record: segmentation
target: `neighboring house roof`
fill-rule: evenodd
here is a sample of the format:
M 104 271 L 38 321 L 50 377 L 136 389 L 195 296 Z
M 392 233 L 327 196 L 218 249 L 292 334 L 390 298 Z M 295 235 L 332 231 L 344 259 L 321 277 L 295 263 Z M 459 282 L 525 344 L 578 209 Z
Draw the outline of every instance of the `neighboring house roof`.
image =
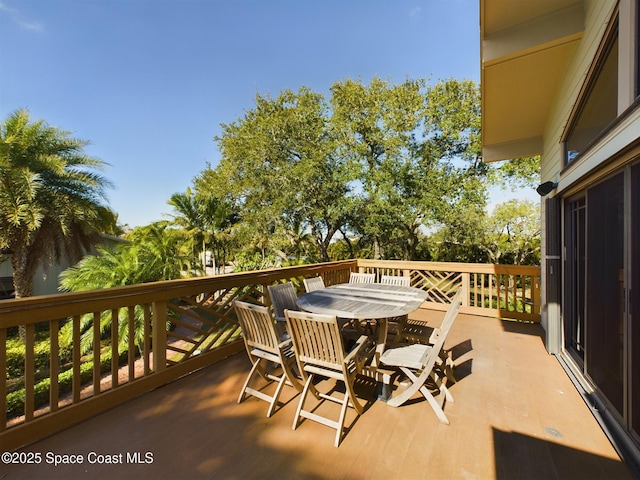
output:
M 540 154 L 542 150 L 542 136 L 549 113 L 567 65 L 584 31 L 584 0 L 546 0 L 524 1 L 502 0 L 480 0 L 481 55 L 482 141 L 484 161 L 495 161 Z

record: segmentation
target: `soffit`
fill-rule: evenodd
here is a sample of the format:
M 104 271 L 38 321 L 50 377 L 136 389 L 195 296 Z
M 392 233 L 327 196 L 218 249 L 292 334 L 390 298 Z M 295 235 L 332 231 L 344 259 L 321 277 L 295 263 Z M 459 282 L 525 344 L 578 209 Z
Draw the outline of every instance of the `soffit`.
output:
M 547 0 L 525 1 L 501 0 L 481 0 L 481 55 L 482 59 L 481 80 L 483 153 L 486 161 L 501 160 L 541 153 L 543 131 L 566 66 L 582 36 L 584 25 L 583 2 L 574 0 Z

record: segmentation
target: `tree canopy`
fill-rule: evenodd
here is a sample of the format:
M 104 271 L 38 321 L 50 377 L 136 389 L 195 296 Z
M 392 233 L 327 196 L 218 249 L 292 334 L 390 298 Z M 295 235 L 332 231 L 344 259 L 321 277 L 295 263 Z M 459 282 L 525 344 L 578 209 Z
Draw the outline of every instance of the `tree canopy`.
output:
M 481 156 L 479 87 L 472 81 L 448 79 L 429 86 L 423 78 L 395 84 L 375 77 L 368 83 L 350 79 L 333 83 L 326 96 L 302 86 L 298 91 L 285 90 L 274 97 L 256 94 L 255 105 L 234 121 L 222 125 L 221 133 L 214 138 L 222 155 L 218 166 L 203 169 L 184 193 L 173 193 L 167 202 L 173 207 L 173 222 L 153 225 L 133 232 L 134 243 L 146 245 L 119 252 L 128 266 L 145 257 L 145 268 L 129 273 L 114 265 L 112 274 L 123 273 L 119 278 L 103 279 L 103 287 L 191 275 L 203 271 L 204 252 L 212 252 L 214 264 L 223 267 L 231 258 L 241 267 L 331 260 L 357 256 L 388 259 L 536 263 L 539 255 L 539 225 L 533 204 L 510 202 L 489 215 L 486 210 L 489 186 L 533 186 L 539 181 L 539 161 L 534 157 L 487 165 Z M 12 113 L 0 126 L 0 251 L 11 254 L 17 297 L 31 295 L 34 268 L 66 257 L 74 263 L 96 243 L 100 233 L 115 233 L 117 216 L 106 206 L 105 191 L 111 185 L 100 173 L 105 163 L 84 153 L 87 143 L 41 121 L 32 122 L 26 110 Z M 66 288 L 76 289 L 92 283 L 81 277 L 92 269 L 93 258 L 65 277 Z M 114 259 L 103 250 L 106 264 Z M 73 274 L 81 280 L 73 285 Z
M 251 245 L 265 257 L 267 252 L 286 251 L 289 257 L 299 258 L 303 253 L 310 261 L 331 259 L 332 242 L 342 241 L 350 254 L 368 244 L 373 258 L 427 259 L 434 255 L 424 243 L 425 233 L 446 226 L 453 227 L 473 211 L 482 218 L 487 199 L 487 185 L 511 181 L 534 182 L 536 161 L 527 158 L 513 165 L 487 165 L 482 161 L 480 141 L 480 113 L 479 90 L 474 82 L 449 79 L 428 87 L 424 80 L 406 80 L 398 85 L 375 77 L 369 84 L 349 79 L 332 84 L 329 99 L 304 87 L 295 92 L 288 89 L 275 97 L 257 95 L 255 106 L 235 121 L 222 125 L 222 133 L 215 138 L 221 153 L 219 166 L 206 169 L 195 178 L 196 196 L 211 195 L 224 198 L 240 212 L 242 220 L 237 229 L 241 243 Z

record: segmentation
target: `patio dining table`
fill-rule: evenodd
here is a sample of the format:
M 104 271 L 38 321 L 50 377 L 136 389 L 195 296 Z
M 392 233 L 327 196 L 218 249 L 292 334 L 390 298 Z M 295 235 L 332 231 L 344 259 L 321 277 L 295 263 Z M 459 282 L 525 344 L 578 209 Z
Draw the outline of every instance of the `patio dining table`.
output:
M 342 318 L 357 319 L 383 319 L 405 315 L 418 309 L 427 298 L 427 292 L 418 288 L 376 283 L 343 283 L 312 291 L 301 295 L 296 302 L 301 309 L 314 313 L 334 315 Z
M 377 333 L 375 362 L 384 351 L 387 333 L 387 319 L 406 315 L 418 309 L 427 298 L 427 292 L 417 288 L 404 286 L 373 283 L 346 283 L 336 285 L 302 294 L 296 301 L 297 306 L 303 310 L 313 313 L 333 315 L 340 318 L 367 320 L 376 320 L 378 324 Z

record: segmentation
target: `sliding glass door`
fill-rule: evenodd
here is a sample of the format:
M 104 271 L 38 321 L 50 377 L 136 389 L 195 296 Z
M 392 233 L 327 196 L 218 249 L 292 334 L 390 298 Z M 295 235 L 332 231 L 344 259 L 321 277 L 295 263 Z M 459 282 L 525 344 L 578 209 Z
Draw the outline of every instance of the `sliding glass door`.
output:
M 582 367 L 584 362 L 585 328 L 586 242 L 586 211 L 585 196 L 567 202 L 565 221 L 566 243 L 565 276 L 565 300 L 564 325 L 565 346 L 567 350 Z
M 601 182 L 587 188 L 580 194 L 564 200 L 564 258 L 565 264 L 563 309 L 565 350 L 608 401 L 626 427 L 640 440 L 640 162 L 622 169 Z
M 625 269 L 624 256 L 625 239 L 624 191 L 625 177 L 623 172 L 587 190 L 587 245 L 586 332 L 586 372 L 621 415 L 624 411 L 624 319 L 623 314 Z
M 629 349 L 630 353 L 630 385 L 629 389 L 631 400 L 630 416 L 632 430 L 640 440 L 640 162 L 631 167 L 631 232 L 630 251 L 631 287 L 629 291 L 629 298 L 630 336 L 631 340 Z

